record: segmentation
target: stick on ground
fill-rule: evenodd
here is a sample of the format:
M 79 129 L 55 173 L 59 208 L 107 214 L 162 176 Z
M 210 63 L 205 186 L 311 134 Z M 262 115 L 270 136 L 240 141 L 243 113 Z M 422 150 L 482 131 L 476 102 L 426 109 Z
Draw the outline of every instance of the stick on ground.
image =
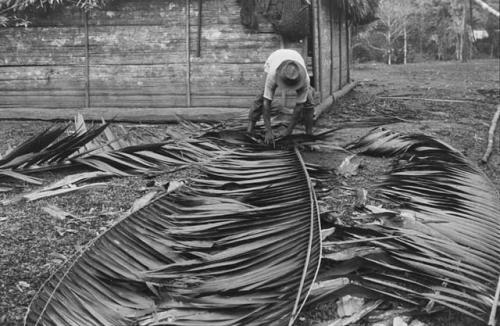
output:
M 497 110 L 493 117 L 490 127 L 488 135 L 488 142 L 486 151 L 484 155 L 481 160 L 482 163 L 487 163 L 488 159 L 491 154 L 493 147 L 495 130 L 500 116 L 500 105 L 497 105 Z
M 493 302 L 493 305 L 489 320 L 488 325 L 489 326 L 494 326 L 495 322 L 497 309 L 499 304 L 500 290 L 500 275 L 499 278 L 496 291 L 495 298 Z

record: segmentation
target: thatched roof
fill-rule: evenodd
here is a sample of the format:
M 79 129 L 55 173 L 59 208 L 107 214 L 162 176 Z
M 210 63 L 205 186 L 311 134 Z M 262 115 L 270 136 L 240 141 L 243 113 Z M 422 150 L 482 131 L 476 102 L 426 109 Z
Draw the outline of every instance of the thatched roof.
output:
M 35 1 L 31 0 L 0 0 L 0 26 L 13 25 L 23 23 L 23 19 L 17 16 L 19 13 L 27 11 L 35 11 L 38 9 L 53 7 L 63 4 L 88 9 L 102 7 L 111 2 L 116 0 L 39 0 Z M 330 0 L 341 10 L 345 10 L 349 19 L 356 25 L 360 25 L 368 23 L 376 19 L 376 12 L 378 8 L 379 0 Z M 249 0 L 258 4 L 260 0 Z M 306 0 L 303 2 L 311 2 Z
M 26 24 L 25 20 L 19 14 L 33 13 L 40 9 L 55 7 L 61 5 L 65 5 L 77 7 L 84 9 L 90 9 L 103 6 L 109 2 L 114 0 L 35 0 L 37 1 L 29 0 L 0 0 L 0 26 L 16 25 L 21 24 Z
M 358 25 L 364 25 L 372 22 L 377 19 L 376 15 L 378 10 L 379 4 L 379 0 L 332 0 L 337 7 L 338 8 L 346 11 L 347 17 L 353 24 Z

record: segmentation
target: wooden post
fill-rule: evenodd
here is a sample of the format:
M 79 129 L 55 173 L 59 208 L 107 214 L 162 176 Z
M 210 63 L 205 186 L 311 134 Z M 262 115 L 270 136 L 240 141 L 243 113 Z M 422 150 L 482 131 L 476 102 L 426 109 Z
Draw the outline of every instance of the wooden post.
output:
M 312 9 L 313 35 L 312 39 L 313 41 L 313 71 L 315 84 L 314 86 L 319 93 L 322 100 L 324 95 L 321 92 L 321 71 L 320 67 L 321 63 L 320 56 L 320 40 L 319 17 L 319 9 L 318 0 L 311 0 L 312 4 Z
M 88 12 L 84 9 L 83 21 L 84 19 L 84 24 L 85 38 L 84 36 L 85 44 L 85 62 L 84 66 L 85 66 L 84 70 L 85 82 L 85 107 L 88 108 L 90 107 L 90 74 L 89 51 L 89 35 L 88 16 Z
M 186 0 L 186 62 L 187 66 L 186 77 L 186 97 L 187 107 L 191 107 L 191 76 L 190 47 L 190 0 Z

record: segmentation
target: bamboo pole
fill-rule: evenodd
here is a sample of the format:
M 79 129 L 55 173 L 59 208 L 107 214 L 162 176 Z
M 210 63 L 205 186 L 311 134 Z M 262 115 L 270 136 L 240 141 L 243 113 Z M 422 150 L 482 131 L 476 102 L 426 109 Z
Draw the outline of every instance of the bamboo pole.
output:
M 186 62 L 187 66 L 186 77 L 186 97 L 187 107 L 191 107 L 191 72 L 190 49 L 190 0 L 186 0 Z
M 482 163 L 487 163 L 489 156 L 490 156 L 493 149 L 494 137 L 495 132 L 500 115 L 500 105 L 497 105 L 497 110 L 493 117 L 488 134 L 488 139 L 487 148 L 481 160 Z

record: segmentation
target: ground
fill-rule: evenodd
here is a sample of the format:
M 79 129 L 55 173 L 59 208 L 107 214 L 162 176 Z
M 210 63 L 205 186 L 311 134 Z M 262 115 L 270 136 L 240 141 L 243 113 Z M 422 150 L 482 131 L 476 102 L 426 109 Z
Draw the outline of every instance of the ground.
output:
M 359 86 L 320 118 L 316 128 L 345 127 L 332 135 L 332 140 L 341 145 L 350 142 L 368 131 L 367 123 L 397 117 L 401 122 L 388 124 L 386 128 L 398 131 L 414 131 L 433 135 L 457 148 L 474 162 L 478 162 L 486 148 L 488 128 L 496 106 L 500 101 L 499 60 L 485 60 L 467 63 L 439 62 L 392 66 L 380 64 L 368 64 L 356 65 L 352 72 L 352 78 L 360 82 Z M 0 325 L 21 326 L 23 316 L 32 296 L 42 283 L 59 264 L 82 248 L 87 242 L 105 229 L 130 208 L 132 202 L 150 190 L 151 180 L 139 177 L 112 179 L 108 187 L 82 191 L 77 194 L 53 197 L 29 203 L 15 204 L 0 207 Z M 47 127 L 51 123 L 36 121 L 0 121 L 0 154 Z M 351 188 L 366 187 L 384 172 L 383 165 L 372 161 L 363 163 L 357 175 L 346 178 L 342 182 Z M 326 320 L 332 317 L 333 303 L 307 309 L 301 316 L 297 324 L 306 326 Z M 341 218 L 349 215 L 352 210 L 355 194 L 351 191 L 337 190 L 333 191 L 336 214 Z M 495 148 L 488 164 L 480 166 L 500 190 L 500 163 L 499 132 L 497 132 Z M 420 318 L 432 325 L 474 325 L 471 321 L 447 312 L 443 314 Z M 304 154 L 308 161 L 335 168 L 341 163 L 341 158 L 334 154 L 313 152 Z M 161 125 L 133 126 L 127 124 L 126 128 L 140 135 L 162 134 L 171 126 Z M 63 220 L 52 217 L 42 209 L 48 205 L 55 205 L 74 215 Z M 48 180 L 54 180 L 61 177 L 52 173 L 47 173 L 42 176 Z M 0 192 L 0 200 L 11 198 L 10 194 Z M 178 174 L 174 178 L 182 178 L 186 175 Z

